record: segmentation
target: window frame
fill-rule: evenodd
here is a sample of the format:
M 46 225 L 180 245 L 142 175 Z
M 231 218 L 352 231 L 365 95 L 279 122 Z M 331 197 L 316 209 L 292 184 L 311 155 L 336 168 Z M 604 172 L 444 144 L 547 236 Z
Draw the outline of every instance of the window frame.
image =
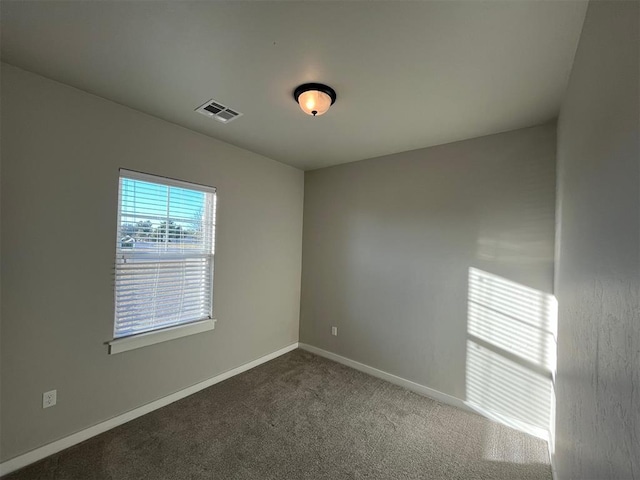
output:
M 122 179 L 137 180 L 164 186 L 172 187 L 213 194 L 213 230 L 210 279 L 211 290 L 209 290 L 211 310 L 208 318 L 188 321 L 138 333 L 115 337 L 118 311 L 115 310 L 118 286 L 115 280 L 113 290 L 114 296 L 113 339 L 107 343 L 109 348 L 109 354 L 115 354 L 207 331 L 215 329 L 216 320 L 213 315 L 214 307 L 214 285 L 216 226 L 215 222 L 217 206 L 217 188 L 209 186 L 121 168 L 118 177 L 118 201 L 115 246 L 116 248 L 114 266 L 117 270 L 117 264 L 121 239 L 120 231 L 122 220 L 121 214 L 122 206 Z

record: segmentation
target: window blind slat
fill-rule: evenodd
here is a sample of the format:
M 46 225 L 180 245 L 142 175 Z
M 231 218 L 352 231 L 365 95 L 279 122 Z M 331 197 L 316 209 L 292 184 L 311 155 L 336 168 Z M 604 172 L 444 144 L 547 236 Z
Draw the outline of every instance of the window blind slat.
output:
M 116 283 L 117 285 L 121 285 L 125 284 L 130 285 L 135 283 L 146 282 L 152 279 L 157 279 L 159 283 L 166 282 L 170 282 L 174 283 L 176 281 L 176 277 L 183 278 L 200 278 L 208 274 L 208 269 L 195 269 L 191 271 L 178 270 L 169 273 L 165 272 L 138 272 L 134 274 L 117 274 Z
M 170 262 L 164 262 L 160 263 L 152 258 L 147 258 L 143 261 L 138 259 L 138 263 L 126 263 L 122 262 L 117 269 L 117 273 L 123 275 L 134 275 L 138 273 L 143 273 L 152 270 L 162 272 L 170 272 L 178 270 L 202 268 L 208 266 L 210 259 L 206 258 L 198 259 L 198 261 L 190 261 L 186 262 L 182 261 Z
M 187 317 L 191 314 L 192 317 L 204 318 L 209 316 L 206 310 L 206 306 L 193 305 L 185 308 L 167 309 L 154 309 L 155 312 L 164 312 L 164 319 L 174 316 L 177 318 Z M 128 322 L 139 323 L 146 323 L 148 324 L 159 323 L 165 320 L 150 317 L 145 314 L 139 313 L 141 314 L 134 314 L 128 317 L 124 317 L 123 319 Z
M 185 304 L 190 303 L 207 304 L 209 303 L 198 294 L 190 294 L 192 295 L 176 296 L 172 296 L 168 295 L 164 296 L 156 296 L 153 300 L 152 304 L 156 307 L 162 305 L 174 305 L 178 303 Z M 120 303 L 119 308 L 123 315 L 127 315 L 127 313 L 133 309 L 144 310 L 149 306 L 147 305 L 141 305 L 134 300 L 126 300 Z
M 204 304 L 209 303 L 202 299 L 201 295 L 197 292 L 189 295 L 156 295 L 153 301 L 154 306 L 173 303 L 174 304 L 180 302 L 183 304 L 192 303 Z M 126 313 L 134 308 L 146 309 L 147 305 L 141 306 L 134 297 L 132 299 L 121 301 L 118 308 L 126 315 Z
M 178 315 L 186 317 L 191 313 L 195 313 L 192 317 L 198 317 L 203 318 L 208 316 L 205 305 L 190 305 L 186 307 L 178 309 L 154 309 L 155 312 L 164 312 L 166 319 L 172 315 Z M 151 318 L 145 313 L 141 313 L 139 314 L 134 314 L 127 317 L 123 317 L 124 321 L 136 323 L 148 323 L 152 324 L 162 321 Z
M 184 274 L 180 274 L 167 276 L 153 275 L 140 275 L 128 278 L 124 277 L 120 277 L 115 280 L 116 287 L 121 287 L 137 285 L 142 288 L 158 287 L 162 285 L 168 285 L 169 287 L 179 281 L 183 280 L 188 283 L 192 284 L 196 282 L 201 283 L 208 280 L 209 272 L 206 272 Z M 131 293 L 129 292 L 118 292 L 118 294 L 123 293 Z

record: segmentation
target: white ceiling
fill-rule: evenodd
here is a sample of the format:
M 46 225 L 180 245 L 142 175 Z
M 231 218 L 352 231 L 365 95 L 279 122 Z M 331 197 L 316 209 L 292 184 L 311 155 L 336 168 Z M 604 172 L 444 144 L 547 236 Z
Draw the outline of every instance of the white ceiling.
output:
M 327 166 L 540 124 L 557 116 L 587 7 L 586 1 L 495 0 L 449 1 L 422 2 L 272 2 L 262 1 L 202 2 L 178 1 L 168 2 L 54 1 L 2 2 L 2 59 L 15 65 L 303 169 Z M 338 100 L 328 113 L 316 119 L 303 114 L 291 96 L 296 85 L 311 81 L 327 83 L 337 91 Z M 194 109 L 211 97 L 245 114 L 227 126 L 196 113 Z

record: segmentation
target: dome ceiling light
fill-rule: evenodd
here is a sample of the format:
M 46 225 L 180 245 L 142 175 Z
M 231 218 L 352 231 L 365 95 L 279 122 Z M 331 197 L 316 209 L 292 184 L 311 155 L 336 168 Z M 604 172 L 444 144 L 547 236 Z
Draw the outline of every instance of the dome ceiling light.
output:
M 298 86 L 293 93 L 294 98 L 304 112 L 313 116 L 321 115 L 327 112 L 329 108 L 337 100 L 336 92 L 330 87 L 326 85 L 317 83 L 309 83 Z

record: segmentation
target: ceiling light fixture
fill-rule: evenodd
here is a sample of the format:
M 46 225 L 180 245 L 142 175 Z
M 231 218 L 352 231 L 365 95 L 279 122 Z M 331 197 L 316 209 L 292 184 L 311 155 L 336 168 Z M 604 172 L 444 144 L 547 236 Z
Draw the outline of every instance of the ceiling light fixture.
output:
M 327 112 L 329 108 L 337 100 L 336 92 L 330 87 L 326 85 L 317 83 L 309 83 L 298 86 L 293 93 L 294 98 L 304 112 L 313 116 L 321 115 Z

